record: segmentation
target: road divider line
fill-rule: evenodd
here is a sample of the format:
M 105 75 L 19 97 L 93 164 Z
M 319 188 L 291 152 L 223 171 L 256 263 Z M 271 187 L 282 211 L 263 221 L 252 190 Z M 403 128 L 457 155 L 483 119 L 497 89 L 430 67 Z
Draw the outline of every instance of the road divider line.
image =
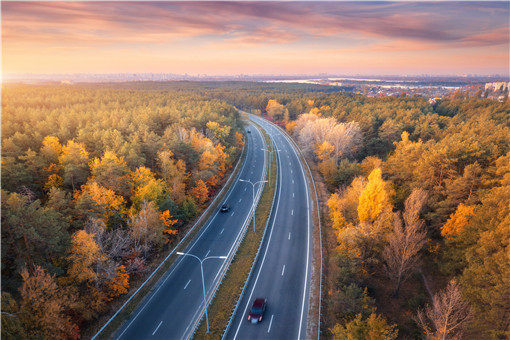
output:
M 231 216 L 233 216 L 235 212 L 232 212 Z
M 205 255 L 206 258 L 209 254 L 210 252 L 210 248 Z
M 292 216 L 294 214 L 294 210 L 292 208 L 291 213 Z
M 224 228 L 223 228 L 220 233 L 221 235 L 224 231 Z
M 291 233 L 289 232 L 288 238 L 290 241 L 291 237 Z
M 274 315 L 275 314 L 271 315 L 270 323 L 268 328 L 267 333 L 269 333 L 272 325 Z
M 281 276 L 285 275 L 284 274 L 285 269 L 285 265 L 283 265 Z
M 153 332 L 152 335 L 154 336 L 157 331 L 161 325 L 162 323 L 162 321 L 160 321 L 160 322 L 156 328 Z
M 186 284 L 184 287 L 184 291 L 186 289 L 191 281 L 191 278 Z
M 241 229 L 237 235 L 232 246 L 228 252 L 227 259 L 224 263 L 227 266 L 220 266 L 220 269 L 213 280 L 212 285 L 209 289 L 206 294 L 207 297 L 205 307 L 202 303 L 202 307 L 197 310 L 193 318 L 193 322 L 189 324 L 184 333 L 183 339 L 190 339 L 195 333 L 204 314 L 206 306 L 208 306 L 215 296 L 218 288 L 222 281 L 233 259 L 242 240 L 248 229 L 249 223 L 261 197 L 264 189 L 264 185 L 260 185 L 255 196 L 256 205 L 252 205 L 242 225 Z M 266 164 L 267 160 L 266 153 L 264 153 L 264 161 L 262 179 L 266 178 L 267 172 L 267 168 Z M 259 136 L 263 139 L 262 133 L 257 129 Z M 217 280 L 219 274 L 223 274 L 223 276 Z M 191 326 L 192 328 L 191 333 L 187 334 Z M 200 317 L 196 318 L 196 317 L 200 312 Z

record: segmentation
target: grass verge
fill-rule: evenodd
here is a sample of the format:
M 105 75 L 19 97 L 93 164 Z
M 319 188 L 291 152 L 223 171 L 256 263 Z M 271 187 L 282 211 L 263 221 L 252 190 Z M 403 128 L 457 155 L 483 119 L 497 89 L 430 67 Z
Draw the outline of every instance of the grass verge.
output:
M 169 269 L 178 257 L 175 255 L 171 255 L 147 283 L 128 304 L 110 323 L 98 336 L 97 339 L 109 339 L 130 316 L 132 313 L 156 287 L 160 279 Z M 230 189 L 242 167 L 246 153 L 246 148 L 244 148 L 239 160 L 231 174 L 223 186 L 224 189 L 217 194 L 212 200 L 206 211 L 204 211 L 194 223 L 189 223 L 190 227 L 195 225 L 193 231 L 188 234 L 186 240 L 181 243 L 176 251 L 186 248 L 217 209 Z M 90 334 L 84 334 L 84 338 L 90 338 L 110 319 L 114 312 L 124 304 L 127 299 L 116 301 L 116 307 L 112 308 L 112 312 L 102 317 L 95 327 L 90 327 Z M 177 243 L 171 246 L 172 250 L 160 255 L 157 261 L 154 261 L 150 272 L 152 272 L 163 259 L 171 252 Z M 146 276 L 134 284 L 132 283 L 130 295 L 146 280 Z
M 277 164 L 274 157 L 274 153 L 270 153 L 270 174 L 271 182 L 266 184 L 256 210 L 255 233 L 252 229 L 252 225 L 248 226 L 248 230 L 227 272 L 225 277 L 208 309 L 210 333 L 206 333 L 206 325 L 205 318 L 202 319 L 195 335 L 195 339 L 221 339 L 223 333 L 226 327 L 232 312 L 239 298 L 249 273 L 264 233 L 267 222 L 270 215 L 276 186 Z M 261 129 L 269 150 L 273 150 L 272 144 L 268 135 Z

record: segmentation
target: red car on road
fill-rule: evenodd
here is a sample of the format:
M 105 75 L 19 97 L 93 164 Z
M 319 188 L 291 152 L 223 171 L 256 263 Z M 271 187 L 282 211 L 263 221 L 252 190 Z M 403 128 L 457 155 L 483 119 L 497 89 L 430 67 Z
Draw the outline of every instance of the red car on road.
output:
M 267 300 L 263 298 L 257 298 L 253 303 L 252 307 L 248 316 L 248 321 L 249 321 L 253 324 L 255 324 L 262 321 L 263 315 L 265 311 L 267 303 Z

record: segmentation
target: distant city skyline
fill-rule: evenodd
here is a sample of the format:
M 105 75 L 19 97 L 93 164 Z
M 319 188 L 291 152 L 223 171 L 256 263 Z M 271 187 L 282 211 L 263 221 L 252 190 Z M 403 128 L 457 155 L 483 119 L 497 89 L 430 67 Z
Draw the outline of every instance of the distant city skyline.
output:
M 4 79 L 21 74 L 140 74 L 147 73 L 162 74 L 222 76 L 251 75 L 349 75 L 457 75 L 468 74 L 509 76 L 509 2 L 462 2 L 101 2 L 2 2 L 2 71 Z

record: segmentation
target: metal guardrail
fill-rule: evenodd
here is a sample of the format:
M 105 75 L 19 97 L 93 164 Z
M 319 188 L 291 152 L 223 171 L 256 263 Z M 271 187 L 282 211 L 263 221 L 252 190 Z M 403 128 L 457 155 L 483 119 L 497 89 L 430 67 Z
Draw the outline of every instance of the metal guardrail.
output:
M 234 249 L 229 256 L 228 263 L 224 268 L 220 278 L 217 283 L 214 287 L 214 292 L 207 300 L 207 308 L 214 298 L 218 290 L 217 288 L 221 285 L 230 266 L 237 252 L 237 251 L 249 228 L 248 229 L 251 219 L 252 218 L 247 218 L 244 227 L 243 225 L 244 230 L 242 236 L 238 238 L 237 243 Z M 187 338 L 188 339 L 195 335 L 198 328 L 204 316 L 205 312 L 205 307 L 201 311 L 201 317 L 197 318 L 194 325 L 193 330 Z M 265 183 L 260 186 L 257 192 L 256 198 L 257 206 L 258 206 L 259 201 L 265 187 Z M 251 217 L 255 211 L 257 207 L 253 204 L 249 212 L 249 217 Z M 267 165 L 264 170 L 265 174 L 262 178 L 266 178 L 267 174 Z
M 154 270 L 149 276 L 131 296 L 124 303 L 114 314 L 99 330 L 90 340 L 95 340 L 106 328 L 115 318 L 131 301 L 136 295 L 153 277 L 168 259 L 174 254 L 177 249 L 186 239 L 190 233 L 194 230 L 196 226 L 203 222 L 204 217 L 209 215 L 210 210 L 217 207 L 219 201 L 223 198 L 222 194 L 226 188 L 228 188 L 227 193 L 233 188 L 233 184 L 237 179 L 240 175 L 241 171 L 236 172 L 241 161 L 243 159 L 243 169 L 246 163 L 246 159 L 244 153 L 246 148 L 247 147 L 243 146 L 243 151 L 225 185 L 216 195 L 211 203 L 202 214 L 197 221 L 179 242 Z M 233 181 L 231 180 L 235 173 L 236 175 Z
M 249 273 L 242 290 L 239 296 L 235 306 L 232 311 L 229 320 L 221 338 L 224 339 L 230 328 L 233 320 L 236 314 L 243 296 L 250 280 L 253 274 L 253 270 L 258 259 L 266 236 L 267 228 L 269 224 L 274 213 L 274 208 L 275 200 L 278 190 L 280 184 L 278 179 L 279 177 L 280 170 L 278 165 L 279 155 L 276 151 L 275 153 L 276 169 L 276 175 L 275 182 L 276 184 L 273 196 L 272 204 L 270 210 L 270 214 L 267 219 L 263 234 L 257 250 L 257 252 L 251 265 Z M 276 146 L 273 139 L 270 136 L 271 142 L 273 145 L 273 150 L 276 150 Z

